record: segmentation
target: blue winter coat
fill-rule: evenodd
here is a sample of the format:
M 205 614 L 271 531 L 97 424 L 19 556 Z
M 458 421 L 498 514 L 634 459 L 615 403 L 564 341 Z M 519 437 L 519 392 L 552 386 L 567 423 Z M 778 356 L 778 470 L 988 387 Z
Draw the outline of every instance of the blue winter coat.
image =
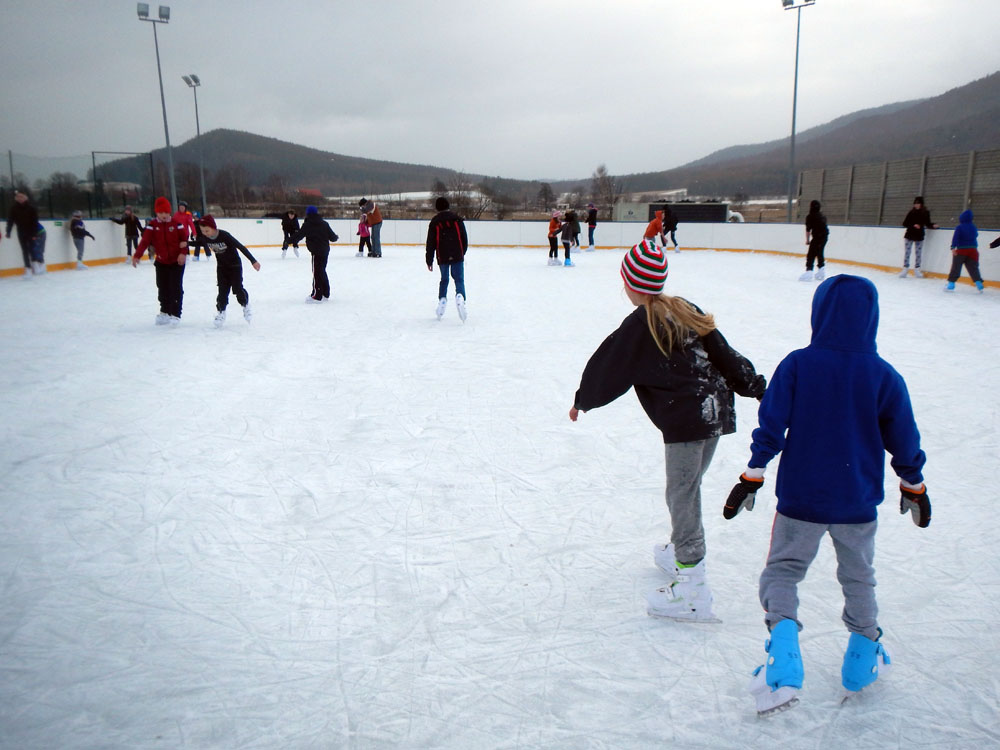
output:
M 955 228 L 951 244 L 951 249 L 978 249 L 978 232 L 977 228 L 973 222 L 973 212 L 967 209 L 960 214 L 959 223 Z
M 891 465 L 898 476 L 913 484 L 920 484 L 925 461 L 906 386 L 901 376 L 876 353 L 878 309 L 876 288 L 869 280 L 849 275 L 836 275 L 818 286 L 812 304 L 812 338 L 809 347 L 791 352 L 778 366 L 759 407 L 759 426 L 752 434 L 750 467 L 763 468 L 777 453 L 782 453 L 776 480 L 777 512 L 792 518 L 815 523 L 865 523 L 875 520 L 883 495 L 885 450 L 892 455 Z

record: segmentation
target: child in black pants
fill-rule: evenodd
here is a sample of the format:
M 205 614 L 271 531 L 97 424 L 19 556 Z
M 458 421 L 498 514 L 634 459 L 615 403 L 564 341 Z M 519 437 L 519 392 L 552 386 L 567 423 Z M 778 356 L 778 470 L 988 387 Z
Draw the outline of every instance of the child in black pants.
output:
M 234 293 L 238 302 L 243 306 L 244 319 L 250 324 L 252 312 L 249 302 L 249 295 L 243 285 L 242 265 L 237 250 L 243 253 L 256 271 L 260 271 L 260 265 L 246 247 L 227 232 L 218 229 L 213 216 L 207 215 L 198 221 L 203 237 L 203 243 L 207 249 L 215 252 L 219 292 L 217 299 L 217 314 L 215 320 L 215 327 L 221 327 L 225 321 L 230 289 Z

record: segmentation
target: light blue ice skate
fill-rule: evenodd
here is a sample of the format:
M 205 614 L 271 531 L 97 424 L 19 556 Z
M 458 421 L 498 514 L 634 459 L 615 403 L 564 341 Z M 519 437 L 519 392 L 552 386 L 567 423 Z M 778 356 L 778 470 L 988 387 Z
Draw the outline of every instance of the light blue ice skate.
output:
M 856 693 L 874 682 L 879 676 L 880 668 L 884 671 L 891 662 L 888 654 L 882 644 L 878 642 L 883 633 L 879 628 L 877 638 L 873 641 L 857 633 L 852 632 L 849 641 L 844 657 L 842 668 L 842 686 L 851 693 Z
M 796 621 L 785 619 L 773 626 L 770 639 L 765 642 L 765 649 L 769 655 L 766 665 L 761 665 L 754 670 L 749 689 L 756 701 L 758 717 L 766 717 L 792 707 L 799 702 L 797 692 L 802 686 L 804 674 L 798 640 L 798 627 Z

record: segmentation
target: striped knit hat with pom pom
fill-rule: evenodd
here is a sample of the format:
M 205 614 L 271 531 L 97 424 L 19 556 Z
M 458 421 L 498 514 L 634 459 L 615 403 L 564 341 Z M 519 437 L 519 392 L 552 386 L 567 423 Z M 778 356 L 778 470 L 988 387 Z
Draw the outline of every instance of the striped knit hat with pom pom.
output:
M 628 251 L 623 259 L 621 267 L 621 275 L 626 286 L 636 292 L 644 294 L 655 295 L 662 293 L 668 274 L 668 260 L 662 248 L 657 246 L 652 240 L 645 239 Z

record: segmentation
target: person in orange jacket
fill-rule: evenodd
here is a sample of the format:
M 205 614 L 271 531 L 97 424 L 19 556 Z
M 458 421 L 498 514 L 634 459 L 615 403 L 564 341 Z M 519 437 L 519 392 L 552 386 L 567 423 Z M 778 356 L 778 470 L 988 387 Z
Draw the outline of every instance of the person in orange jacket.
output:
M 561 215 L 559 210 L 553 210 L 551 216 L 548 228 L 549 249 L 548 262 L 549 265 L 560 265 L 558 258 L 558 238 L 562 225 L 560 218 Z
M 184 224 L 173 219 L 169 200 L 161 196 L 154 203 L 155 218 L 150 221 L 144 231 L 132 259 L 132 267 L 137 267 L 145 250 L 149 247 L 151 256 L 155 254 L 154 263 L 160 308 L 160 312 L 156 319 L 156 325 L 176 325 L 180 322 L 183 294 L 183 277 L 188 251 L 188 231 Z
M 666 238 L 664 233 L 663 220 L 663 210 L 657 210 L 654 215 L 654 219 L 648 224 L 643 236 L 643 240 L 649 241 L 662 247 L 666 242 Z
M 371 257 L 378 258 L 382 256 L 382 251 L 380 239 L 380 232 L 383 220 L 379 206 L 376 202 L 363 197 L 359 202 L 359 206 L 363 212 L 367 217 L 366 221 L 370 229 L 371 236 L 372 250 Z

